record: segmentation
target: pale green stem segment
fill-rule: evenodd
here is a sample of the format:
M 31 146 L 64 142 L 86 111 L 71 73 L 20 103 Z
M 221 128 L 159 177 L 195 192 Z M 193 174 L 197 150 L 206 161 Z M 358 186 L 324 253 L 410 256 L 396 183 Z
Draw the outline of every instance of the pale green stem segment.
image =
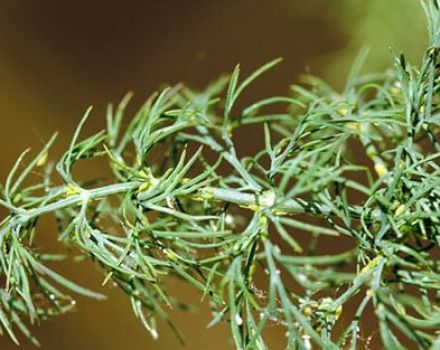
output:
M 273 192 L 266 192 L 262 194 L 247 193 L 232 189 L 224 189 L 212 187 L 206 187 L 200 190 L 200 197 L 207 200 L 216 200 L 236 204 L 243 207 L 254 208 L 272 208 L 280 213 L 292 214 L 311 213 L 323 216 L 330 216 L 334 215 L 331 208 L 327 205 L 315 202 L 311 202 L 301 199 L 289 199 L 279 202 Z M 19 219 L 22 223 L 35 218 L 58 210 L 88 202 L 88 201 L 129 192 L 139 187 L 143 183 L 136 181 L 118 184 L 114 184 L 90 190 L 78 189 L 78 193 L 56 202 L 20 212 Z M 351 206 L 349 209 L 350 215 L 354 218 L 359 218 L 363 209 L 358 206 Z M 380 219 L 381 211 L 377 209 L 373 209 L 369 215 L 372 221 L 376 221 Z
M 289 199 L 278 202 L 276 196 L 273 192 L 269 192 L 259 195 L 252 193 L 244 193 L 237 190 L 225 189 L 210 187 L 208 187 L 202 190 L 202 197 L 209 199 L 219 200 L 239 205 L 245 207 L 262 207 L 273 208 L 281 213 L 293 214 L 310 213 L 317 214 L 323 216 L 330 216 L 334 215 L 332 208 L 324 204 L 314 202 L 310 202 L 299 198 L 295 199 Z M 360 218 L 363 208 L 359 206 L 349 206 L 349 214 L 354 218 Z M 378 209 L 372 209 L 369 216 L 372 221 L 378 221 L 383 213 Z
M 88 201 L 128 192 L 140 186 L 141 182 L 126 182 L 128 183 L 114 184 L 90 190 L 79 189 L 79 193 L 53 203 L 27 210 L 21 212 L 20 218 L 24 221 L 27 221 L 40 216 L 54 211 L 81 204 Z

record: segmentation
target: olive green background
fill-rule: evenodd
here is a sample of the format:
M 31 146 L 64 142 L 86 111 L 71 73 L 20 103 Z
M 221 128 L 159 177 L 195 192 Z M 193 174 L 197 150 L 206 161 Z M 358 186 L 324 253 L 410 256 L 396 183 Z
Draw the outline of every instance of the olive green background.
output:
M 78 121 L 88 104 L 95 107 L 86 129 L 90 132 L 103 128 L 105 107 L 109 101 L 117 102 L 127 90 L 135 91 L 135 98 L 129 110 L 134 111 L 143 99 L 164 83 L 185 82 L 192 87 L 201 88 L 220 74 L 231 71 L 236 63 L 242 63 L 244 74 L 275 57 L 284 57 L 284 63 L 258 82 L 242 97 L 246 101 L 288 91 L 288 86 L 297 80 L 299 74 L 309 72 L 326 77 L 337 86 L 341 86 L 349 67 L 349 63 L 364 44 L 371 47 L 372 53 L 367 69 L 378 69 L 390 64 L 388 46 L 407 50 L 411 58 L 416 60 L 425 42 L 424 25 L 416 0 L 230 0 L 222 1 L 197 0 L 55 1 L 0 0 L 0 181 L 4 181 L 6 174 L 21 151 L 28 146 L 37 150 L 53 131 L 59 130 L 60 136 L 52 156 L 57 157 L 65 147 Z M 55 268 L 76 281 L 105 292 L 109 298 L 102 302 L 78 298 L 77 311 L 51 320 L 33 329 L 45 349 L 182 349 L 177 340 L 165 324 L 160 324 L 160 339 L 153 342 L 132 314 L 129 299 L 112 287 L 100 288 L 103 276 L 92 263 L 76 263 L 70 260 Z M 233 349 L 227 326 L 205 329 L 211 314 L 200 302 L 200 295 L 179 281 L 169 281 L 170 288 L 185 301 L 196 304 L 197 310 L 190 313 L 172 312 L 173 318 L 186 337 L 187 349 Z M 42 223 L 39 235 L 40 244 L 51 253 L 64 251 L 56 243 L 56 233 L 50 218 Z M 275 328 L 268 334 L 272 349 L 282 349 L 284 334 Z M 103 171 L 100 163 L 96 168 L 84 167 L 77 175 L 91 177 Z M 0 337 L 0 349 L 15 349 L 14 345 L 5 337 Z M 256 142 L 251 133 L 243 143 L 249 146 Z M 23 338 L 21 349 L 32 349 L 28 341 Z

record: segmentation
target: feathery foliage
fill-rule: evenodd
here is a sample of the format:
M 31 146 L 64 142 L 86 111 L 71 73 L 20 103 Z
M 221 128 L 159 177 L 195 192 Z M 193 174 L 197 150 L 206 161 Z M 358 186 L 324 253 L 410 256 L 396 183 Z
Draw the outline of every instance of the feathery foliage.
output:
M 15 342 L 18 330 L 37 344 L 27 325 L 73 309 L 74 302 L 68 291 L 99 299 L 104 296 L 77 285 L 48 267 L 47 263 L 63 257 L 42 253 L 35 241 L 40 217 L 53 214 L 57 221 L 60 241 L 79 250 L 102 267 L 105 279 L 118 285 L 131 300 L 134 312 L 153 337 L 158 337 L 157 319 L 162 319 L 177 331 L 167 314 L 168 307 L 180 304 L 165 288 L 164 281 L 169 275 L 182 279 L 194 287 L 209 304 L 214 317 L 210 325 L 228 321 L 236 349 L 266 349 L 265 334 L 269 325 L 285 328 L 287 349 L 358 349 L 361 334 L 380 336 L 384 349 L 440 349 L 439 323 L 440 271 L 438 260 L 440 237 L 440 125 L 438 56 L 440 49 L 440 13 L 438 0 L 422 2 L 429 21 L 430 44 L 419 67 L 409 64 L 401 54 L 394 57 L 395 70 L 380 74 L 358 76 L 365 55 L 360 55 L 341 94 L 317 78 L 307 77 L 306 86 L 292 86 L 290 96 L 272 96 L 239 110 L 236 103 L 245 89 L 281 60 L 271 61 L 243 80 L 238 65 L 229 78 L 222 78 L 200 93 L 179 85 L 152 95 L 125 127 L 123 116 L 131 95 L 127 95 L 115 109 L 108 107 L 106 130 L 83 139 L 83 131 L 90 109 L 80 123 L 67 150 L 55 166 L 46 159 L 55 137 L 24 167 L 27 151 L 20 156 L 4 183 L 0 204 L 9 212 L 0 222 L 0 325 Z M 82 182 L 72 174 L 78 161 L 105 157 L 112 171 L 111 179 Z M 261 132 L 264 148 L 252 155 L 240 155 L 240 144 L 249 130 Z M 35 183 L 32 173 L 44 170 L 42 180 Z

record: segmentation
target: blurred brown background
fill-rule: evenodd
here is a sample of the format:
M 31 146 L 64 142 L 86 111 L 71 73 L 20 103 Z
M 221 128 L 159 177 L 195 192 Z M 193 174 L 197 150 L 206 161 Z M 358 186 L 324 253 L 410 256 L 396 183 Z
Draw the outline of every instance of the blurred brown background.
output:
M 388 66 L 388 46 L 407 51 L 410 57 L 416 59 L 425 41 L 421 12 L 416 0 L 270 0 L 206 0 L 46 1 L 0 0 L 0 145 L 1 149 L 0 178 L 2 182 L 14 160 L 23 149 L 30 146 L 35 150 L 56 130 L 61 132 L 53 157 L 65 148 L 78 121 L 87 105 L 95 105 L 94 116 L 88 122 L 89 131 L 104 127 L 104 107 L 110 101 L 118 101 L 129 89 L 136 93 L 133 109 L 149 94 L 163 83 L 185 82 L 192 87 L 200 88 L 222 73 L 229 72 L 240 62 L 245 73 L 278 56 L 284 57 L 284 63 L 256 84 L 251 93 L 244 97 L 250 101 L 261 96 L 287 92 L 288 87 L 301 73 L 308 72 L 326 77 L 339 87 L 357 50 L 366 45 L 373 48 L 368 70 Z M 132 314 L 129 300 L 116 290 L 105 288 L 110 299 L 101 303 L 78 297 L 78 310 L 74 313 L 55 318 L 34 329 L 44 349 L 182 349 L 177 340 L 165 325 L 161 325 L 159 341 L 152 341 Z M 179 282 L 173 281 L 175 292 L 185 301 L 195 303 L 200 310 L 190 314 L 177 312 L 172 315 L 186 337 L 188 349 L 232 349 L 227 326 L 206 330 L 211 315 L 199 302 L 200 296 Z M 91 264 L 67 262 L 57 269 L 78 282 L 100 289 L 102 274 Z M 41 242 L 52 252 L 63 251 L 54 242 L 57 232 L 48 224 L 40 233 Z M 285 336 L 276 329 L 271 336 L 272 347 L 280 350 Z M 0 341 L 0 349 L 15 349 L 5 336 Z M 21 349 L 30 349 L 31 345 L 23 338 Z M 254 142 L 250 135 L 247 143 Z

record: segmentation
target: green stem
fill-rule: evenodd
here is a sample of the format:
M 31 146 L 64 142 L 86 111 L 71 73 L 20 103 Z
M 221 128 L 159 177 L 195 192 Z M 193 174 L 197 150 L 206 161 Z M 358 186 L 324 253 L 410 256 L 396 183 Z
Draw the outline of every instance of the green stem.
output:
M 125 193 L 140 186 L 141 182 L 128 182 L 126 183 L 114 184 L 90 190 L 80 189 L 78 194 L 72 195 L 62 200 L 39 207 L 24 211 L 20 216 L 21 220 L 25 222 L 32 219 L 48 213 L 68 207 L 73 206 L 87 202 L 87 201 L 118 194 Z
M 300 198 L 294 199 L 288 199 L 281 202 L 277 202 L 277 199 L 273 193 L 267 193 L 262 195 L 258 195 L 253 193 L 244 193 L 237 190 L 225 189 L 210 187 L 208 187 L 201 190 L 203 198 L 223 201 L 236 204 L 245 207 L 251 207 L 255 206 L 262 207 L 273 207 L 279 211 L 294 214 L 309 213 L 324 216 L 330 216 L 334 215 L 332 208 L 324 204 L 313 202 L 309 202 Z M 353 218 L 360 218 L 363 208 L 359 206 L 350 206 L 348 210 L 350 214 Z M 378 209 L 373 209 L 369 215 L 372 220 L 375 221 L 379 220 L 382 212 Z
M 288 199 L 278 203 L 276 196 L 271 192 L 260 195 L 253 193 L 246 193 L 231 189 L 224 189 L 212 187 L 206 187 L 200 190 L 202 199 L 223 201 L 236 204 L 243 207 L 264 207 L 273 208 L 281 213 L 294 214 L 308 213 L 323 216 L 330 216 L 334 215 L 332 209 L 327 205 L 315 202 L 311 202 L 301 199 Z M 78 189 L 78 193 L 61 200 L 39 207 L 27 210 L 21 210 L 17 208 L 19 215 L 19 222 L 24 223 L 38 217 L 58 210 L 88 202 L 88 201 L 119 194 L 125 193 L 139 187 L 143 183 L 136 181 L 110 185 L 90 190 Z M 362 207 L 356 206 L 349 206 L 349 212 L 352 218 L 359 218 L 362 212 Z M 374 221 L 380 220 L 381 212 L 379 209 L 373 209 L 370 214 L 370 218 Z

